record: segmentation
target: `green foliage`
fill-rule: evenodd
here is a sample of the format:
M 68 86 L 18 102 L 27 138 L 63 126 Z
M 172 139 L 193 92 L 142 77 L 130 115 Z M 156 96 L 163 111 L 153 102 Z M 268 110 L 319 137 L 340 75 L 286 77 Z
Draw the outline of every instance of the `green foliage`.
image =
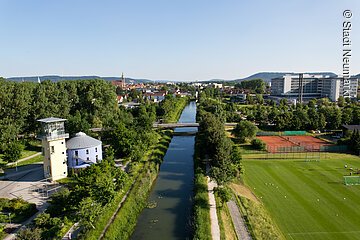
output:
M 32 230 L 39 229 L 39 232 L 41 232 L 41 239 L 52 239 L 61 229 L 64 225 L 64 223 L 60 218 L 54 217 L 53 218 L 47 213 L 40 213 L 34 220 L 34 225 L 32 229 Z
M 194 190 L 194 239 L 199 240 L 208 240 L 212 239 L 210 234 L 211 230 L 210 217 L 210 210 L 208 194 L 207 187 L 207 181 L 205 176 L 201 172 L 199 169 L 195 171 Z
M 232 197 L 232 193 L 231 189 L 230 189 L 226 187 L 218 187 L 214 189 L 215 196 L 216 195 L 220 200 L 220 207 L 222 207 L 224 203 L 228 202 Z
M 93 225 L 97 217 L 101 212 L 102 210 L 102 206 L 91 198 L 87 197 L 82 200 L 79 205 L 78 210 L 78 215 L 80 219 L 80 223 L 87 229 L 91 227 L 95 229 L 94 225 Z
M 10 213 L 11 215 L 11 221 L 17 223 L 19 223 L 27 219 L 33 215 L 37 212 L 36 205 L 32 203 L 29 203 L 20 198 L 10 199 L 0 198 L 0 210 L 1 212 Z M 7 217 L 3 219 L 6 221 L 9 221 L 8 217 Z
M 356 153 L 360 153 L 360 134 L 358 130 L 354 130 L 351 135 L 349 140 L 349 144 L 352 150 Z
M 360 121 L 360 103 L 346 103 L 342 108 L 325 100 L 319 101 L 317 106 L 315 101 L 311 101 L 307 104 L 288 105 L 283 98 L 278 106 L 274 105 L 267 106 L 257 105 L 254 107 L 241 109 L 241 115 L 250 121 L 254 121 L 260 128 L 265 129 L 271 128 L 273 130 L 317 130 L 330 129 L 332 130 L 339 129 L 342 124 L 358 124 Z
M 159 103 L 159 104 L 156 110 L 157 116 L 158 118 L 163 120 L 165 122 L 176 122 L 178 119 L 182 111 L 186 105 L 188 103 L 189 99 L 185 97 L 174 97 L 171 95 L 166 95 L 165 99 Z
M 5 149 L 4 152 L 3 160 L 9 162 L 14 162 L 19 159 L 20 159 L 22 151 L 23 151 L 24 147 L 20 142 L 14 141 L 10 143 L 9 143 Z
M 252 147 L 257 150 L 265 150 L 266 148 L 266 143 L 259 139 L 256 138 L 252 140 L 251 143 Z
M 266 86 L 265 82 L 261 79 L 254 79 L 250 80 L 246 80 L 239 82 L 241 83 L 235 84 L 235 88 L 248 89 L 252 91 L 254 93 L 264 93 L 266 88 Z
M 54 83 L 49 81 L 44 81 L 40 84 L 27 82 L 21 83 L 3 80 L 0 83 L 1 94 L 0 99 L 0 142 L 4 145 L 15 139 L 19 133 L 27 133 L 36 132 L 39 126 L 36 120 L 42 118 L 53 116 L 65 118 L 69 118 L 71 133 L 81 130 L 86 132 L 89 127 L 110 126 L 115 122 L 119 121 L 120 117 L 119 110 L 116 100 L 115 88 L 108 82 L 101 80 L 92 80 L 62 81 Z
M 258 129 L 257 128 L 252 122 L 244 120 L 245 121 L 240 121 L 233 130 L 233 134 L 241 141 L 239 142 L 244 142 L 248 139 L 250 139 L 254 138 Z
M 19 231 L 16 236 L 16 240 L 42 240 L 42 230 L 39 228 L 24 228 Z
M 201 109 L 198 112 L 198 118 L 200 119 L 198 132 L 196 142 L 197 140 L 198 152 L 199 156 L 203 158 L 208 158 L 211 162 L 212 167 L 210 172 L 210 176 L 220 185 L 224 184 L 232 179 L 241 171 L 239 163 L 241 159 L 240 152 L 235 150 L 234 154 L 232 154 L 233 144 L 229 138 L 225 134 L 224 126 L 223 124 L 216 115 Z
M 251 231 L 254 239 L 267 240 L 284 240 L 285 238 L 279 230 L 269 214 L 263 206 L 262 204 L 254 202 L 243 197 L 239 197 L 240 202 L 238 202 L 245 210 L 245 215 L 247 222 L 250 226 Z
M 113 222 L 109 227 L 105 235 L 105 239 L 129 239 L 137 222 L 137 218 L 145 206 L 146 204 L 148 195 L 151 189 L 152 184 L 155 179 L 157 175 L 157 171 L 143 171 L 139 176 L 128 195 L 126 200 L 123 204 L 120 211 L 116 216 Z M 156 162 L 146 162 L 147 166 L 144 169 L 157 169 Z

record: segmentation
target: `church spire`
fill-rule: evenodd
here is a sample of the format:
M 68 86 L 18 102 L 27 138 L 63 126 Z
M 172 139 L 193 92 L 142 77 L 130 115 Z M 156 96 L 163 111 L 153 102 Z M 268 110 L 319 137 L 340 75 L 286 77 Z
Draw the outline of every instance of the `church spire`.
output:
M 125 88 L 126 84 L 125 83 L 124 73 L 122 71 L 121 82 L 122 88 Z

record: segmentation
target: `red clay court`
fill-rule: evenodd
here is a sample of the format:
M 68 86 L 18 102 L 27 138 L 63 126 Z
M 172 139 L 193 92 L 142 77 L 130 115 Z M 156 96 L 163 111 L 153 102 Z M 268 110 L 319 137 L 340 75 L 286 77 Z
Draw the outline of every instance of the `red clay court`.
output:
M 285 152 L 290 151 L 288 152 L 297 151 L 295 152 L 302 151 L 320 151 L 320 150 L 322 146 L 325 146 L 334 145 L 320 139 L 310 136 L 258 136 L 257 138 L 265 142 L 266 143 L 268 152 L 273 152 L 271 153 L 280 152 Z

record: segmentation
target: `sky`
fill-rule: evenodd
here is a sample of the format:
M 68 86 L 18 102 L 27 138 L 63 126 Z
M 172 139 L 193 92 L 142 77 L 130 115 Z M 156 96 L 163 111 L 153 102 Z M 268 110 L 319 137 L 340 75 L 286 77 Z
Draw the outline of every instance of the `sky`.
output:
M 329 71 L 342 74 L 343 55 L 342 38 L 344 21 L 350 21 L 352 25 L 350 33 L 351 45 L 350 74 L 360 74 L 360 0 L 354 0 L 281 0 L 150 0 L 26 0 L 0 0 L 0 77 L 58 75 L 75 75 L 120 76 L 123 71 L 126 77 L 159 80 L 183 80 L 234 79 L 246 77 L 257 72 L 306 72 Z M 349 10 L 353 13 L 351 19 L 344 19 L 343 10 Z

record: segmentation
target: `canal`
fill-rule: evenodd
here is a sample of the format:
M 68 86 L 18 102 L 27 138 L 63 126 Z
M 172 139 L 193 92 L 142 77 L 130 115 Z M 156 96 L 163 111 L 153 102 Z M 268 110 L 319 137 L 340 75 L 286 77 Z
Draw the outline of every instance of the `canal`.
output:
M 150 194 L 148 201 L 153 208 L 145 208 L 138 218 L 137 225 L 131 239 L 135 240 L 146 239 L 152 240 L 165 239 L 191 239 L 192 233 L 191 220 L 192 214 L 193 181 L 194 173 L 193 158 L 194 150 L 195 136 L 173 136 L 167 152 L 161 165 L 158 177 Z M 184 109 L 178 122 L 185 123 L 191 123 L 196 122 L 196 102 L 190 102 Z M 174 130 L 176 132 L 186 132 L 195 130 L 198 128 L 179 128 Z

